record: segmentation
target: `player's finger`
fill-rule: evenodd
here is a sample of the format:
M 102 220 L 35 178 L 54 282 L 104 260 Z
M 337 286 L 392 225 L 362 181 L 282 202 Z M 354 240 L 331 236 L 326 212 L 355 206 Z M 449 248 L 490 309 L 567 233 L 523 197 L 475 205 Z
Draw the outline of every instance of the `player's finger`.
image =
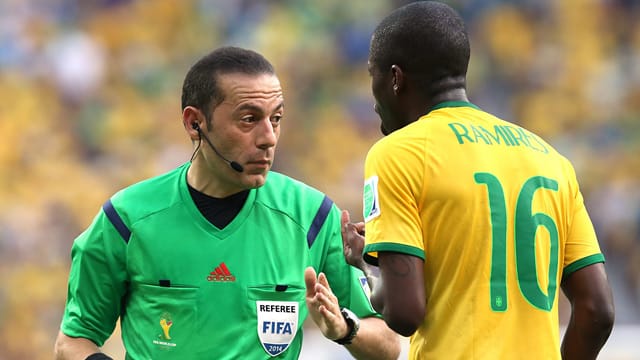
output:
M 350 222 L 350 216 L 348 211 L 347 210 L 343 210 L 341 214 L 341 231 L 343 247 L 343 250 L 346 256 L 348 256 L 350 249 L 348 229 Z
M 360 231 L 356 225 L 350 222 L 350 216 L 348 210 L 343 210 L 341 217 L 341 232 L 344 252 L 347 256 L 351 248 L 351 243 L 354 233 L 360 233 Z
M 341 215 L 341 222 L 343 230 L 345 226 L 345 225 L 349 223 L 350 221 L 350 215 L 348 211 L 349 210 L 342 210 Z

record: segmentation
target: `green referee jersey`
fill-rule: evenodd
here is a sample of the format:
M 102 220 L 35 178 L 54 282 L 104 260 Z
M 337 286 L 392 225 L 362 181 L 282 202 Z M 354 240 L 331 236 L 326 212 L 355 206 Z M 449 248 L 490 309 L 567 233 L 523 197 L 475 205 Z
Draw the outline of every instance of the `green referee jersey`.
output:
M 73 243 L 67 302 L 60 330 L 68 336 L 87 338 L 101 346 L 111 334 L 120 316 L 122 336 L 128 359 L 294 359 L 298 357 L 302 342 L 302 326 L 308 312 L 305 303 L 304 269 L 308 266 L 325 273 L 341 305 L 349 308 L 361 317 L 376 316 L 369 302 L 366 281 L 361 271 L 347 265 L 343 259 L 339 209 L 322 193 L 300 182 L 275 172 L 270 173 L 264 186 L 251 190 L 243 207 L 233 221 L 221 230 L 206 220 L 191 200 L 186 181 L 188 163 L 168 173 L 139 183 L 118 192 L 107 202 L 91 224 Z

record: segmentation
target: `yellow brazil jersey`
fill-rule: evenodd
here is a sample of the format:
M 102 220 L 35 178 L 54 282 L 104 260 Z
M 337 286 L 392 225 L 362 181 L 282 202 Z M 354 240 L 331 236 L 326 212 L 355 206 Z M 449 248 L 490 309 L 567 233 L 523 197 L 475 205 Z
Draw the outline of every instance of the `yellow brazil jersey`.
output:
M 363 207 L 366 226 L 365 260 L 375 265 L 378 251 L 391 251 L 409 254 L 424 259 L 424 270 L 426 314 L 421 326 L 411 338 L 410 359 L 559 359 L 558 296 L 562 277 L 587 265 L 604 261 L 571 164 L 538 136 L 518 126 L 499 119 L 466 102 L 447 102 L 439 105 L 415 122 L 378 141 L 370 150 L 366 158 Z

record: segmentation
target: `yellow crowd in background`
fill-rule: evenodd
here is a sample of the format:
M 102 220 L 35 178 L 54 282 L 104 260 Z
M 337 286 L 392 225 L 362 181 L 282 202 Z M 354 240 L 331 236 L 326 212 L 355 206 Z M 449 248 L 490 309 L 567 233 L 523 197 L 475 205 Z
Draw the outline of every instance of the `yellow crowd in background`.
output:
M 236 45 L 256 49 L 272 61 L 284 87 L 286 107 L 274 168 L 325 191 L 338 205 L 361 217 L 362 168 L 367 149 L 380 137 L 366 65 L 370 34 L 378 21 L 392 9 L 407 1 L 379 0 L 152 0 L 4 0 L 0 1 L 0 251 L 0 359 L 50 359 L 64 306 L 71 244 L 113 192 L 132 183 L 163 172 L 189 160 L 193 148 L 181 124 L 180 98 L 182 81 L 189 67 L 201 56 L 220 45 Z M 467 90 L 473 104 L 541 135 L 573 162 L 612 274 L 617 298 L 627 299 L 617 310 L 638 322 L 640 303 L 640 20 L 640 3 L 629 0 L 459 0 L 447 2 L 462 12 L 471 34 L 472 54 Z

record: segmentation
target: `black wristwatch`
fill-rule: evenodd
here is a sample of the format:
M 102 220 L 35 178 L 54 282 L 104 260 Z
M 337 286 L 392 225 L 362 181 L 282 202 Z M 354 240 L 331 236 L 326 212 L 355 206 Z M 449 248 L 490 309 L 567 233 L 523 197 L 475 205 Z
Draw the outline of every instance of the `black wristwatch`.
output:
M 346 336 L 340 339 L 333 340 L 337 343 L 341 345 L 351 344 L 357 333 L 359 329 L 360 325 L 360 320 L 353 312 L 346 308 L 342 308 L 341 313 L 347 324 L 349 331 Z

